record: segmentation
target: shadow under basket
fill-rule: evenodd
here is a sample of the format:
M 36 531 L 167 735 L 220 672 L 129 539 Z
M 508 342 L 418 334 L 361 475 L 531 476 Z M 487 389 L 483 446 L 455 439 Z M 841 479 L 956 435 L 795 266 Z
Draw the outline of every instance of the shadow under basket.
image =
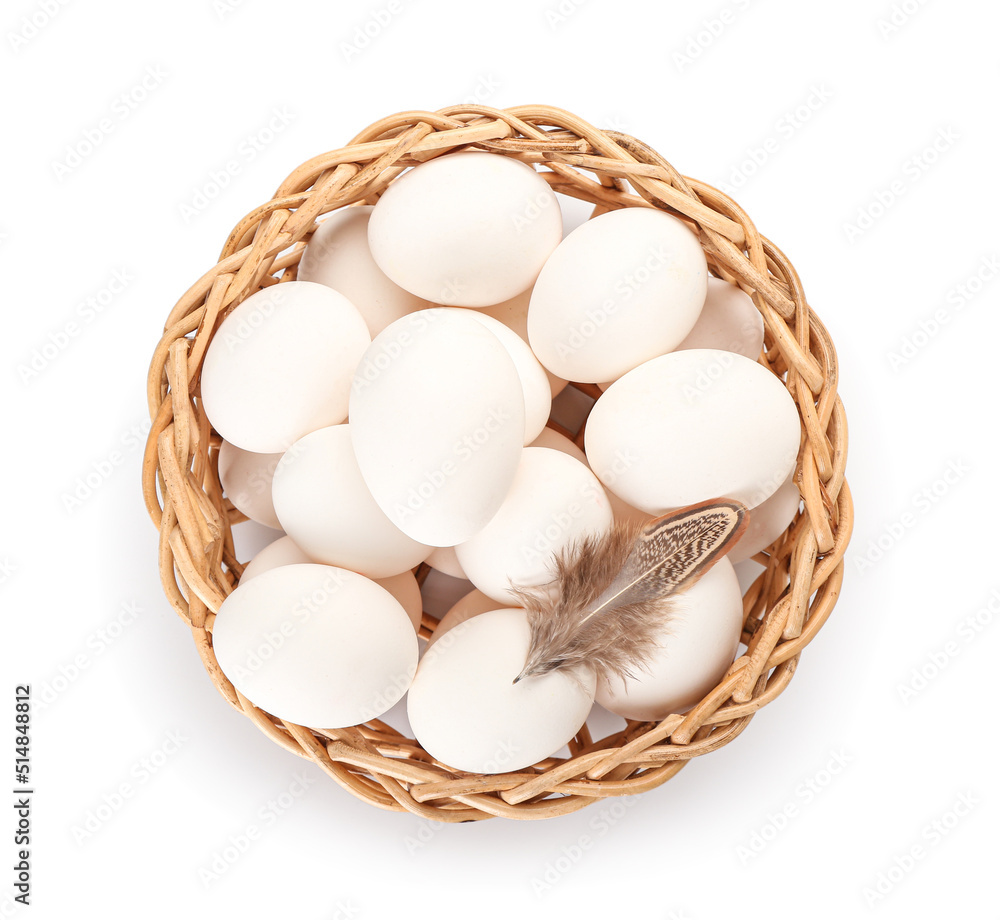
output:
M 838 361 L 828 332 L 808 304 L 795 269 L 732 199 L 705 183 L 681 175 L 655 151 L 627 134 L 598 129 L 567 112 L 546 106 L 522 106 L 503 110 L 465 104 L 431 112 L 404 112 L 374 123 L 344 148 L 317 156 L 293 171 L 268 202 L 252 210 L 229 235 L 218 262 L 185 293 L 168 316 L 148 374 L 148 403 L 152 421 L 143 466 L 144 501 L 159 533 L 159 569 L 166 596 L 189 627 L 204 665 L 222 696 L 279 745 L 315 763 L 354 795 L 385 810 L 405 810 L 435 821 L 461 822 L 492 817 L 541 819 L 573 812 L 603 798 L 645 792 L 669 780 L 690 760 L 725 745 L 741 733 L 756 711 L 776 698 L 790 682 L 801 653 L 830 615 L 840 590 L 853 513 L 845 470 L 848 425 L 837 391 Z M 434 760 L 418 743 L 379 720 L 335 731 L 287 723 L 256 707 L 235 689 L 218 666 L 211 641 L 215 613 L 237 584 L 245 564 L 235 558 L 231 526 L 245 520 L 223 493 L 218 476 L 218 438 L 199 403 L 199 376 L 206 349 L 223 318 L 246 297 L 265 287 L 295 279 L 299 259 L 321 215 L 355 203 L 374 204 L 383 190 L 407 167 L 464 147 L 485 150 L 533 165 L 556 192 L 591 203 L 594 216 L 621 207 L 656 207 L 682 219 L 699 235 L 711 272 L 749 293 L 765 323 L 765 343 L 759 362 L 784 381 L 798 408 L 802 434 L 795 475 L 802 501 L 795 520 L 774 544 L 754 558 L 766 567 L 744 596 L 743 653 L 717 686 L 689 711 L 654 722 L 629 722 L 617 733 L 595 740 L 585 725 L 570 743 L 568 758 L 553 757 L 516 773 L 480 775 L 455 771 Z M 427 639 L 438 621 L 424 614 L 420 635 Z M 595 397 L 593 385 L 574 385 Z M 582 444 L 582 431 L 567 433 Z

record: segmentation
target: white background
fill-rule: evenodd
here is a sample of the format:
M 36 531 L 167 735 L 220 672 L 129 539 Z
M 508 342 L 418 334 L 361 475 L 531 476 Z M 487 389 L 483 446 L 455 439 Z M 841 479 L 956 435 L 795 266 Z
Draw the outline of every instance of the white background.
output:
M 161 6 L 112 0 L 12 3 L 0 15 L 4 125 L 0 257 L 3 273 L 4 498 L 0 586 L 7 632 L 2 651 L 7 736 L 0 757 L 13 763 L 13 686 L 24 681 L 54 700 L 33 714 L 33 904 L 22 916 L 378 918 L 396 916 L 519 918 L 567 910 L 648 918 L 985 916 L 996 889 L 996 667 L 1000 601 L 995 522 L 985 516 L 996 479 L 996 268 L 1000 239 L 996 218 L 997 7 L 984 1 L 808 4 L 792 0 L 471 4 L 445 0 L 351 3 L 184 0 Z M 793 684 L 733 742 L 647 795 L 546 822 L 489 821 L 444 827 L 361 804 L 311 765 L 282 751 L 226 705 L 205 675 L 188 632 L 160 593 L 155 532 L 139 500 L 145 369 L 171 305 L 214 261 L 231 227 L 304 159 L 341 145 L 385 114 L 473 100 L 500 106 L 544 102 L 646 140 L 684 172 L 728 189 L 800 270 L 810 300 L 838 344 L 852 442 L 848 475 L 858 511 L 843 595 L 831 620 L 803 655 Z M 4 805 L 0 897 L 12 891 L 12 809 Z M 253 827 L 256 839 L 214 879 L 203 871 Z M 117 271 L 129 279 L 97 315 L 78 305 L 102 294 Z M 224 190 L 195 206 L 229 160 L 238 164 Z M 49 342 L 63 342 L 35 375 L 22 371 Z M 95 469 L 101 482 L 76 505 L 66 500 Z M 66 169 L 67 160 L 97 128 L 101 143 Z M 359 49 L 356 29 L 382 19 L 377 36 Z M 283 130 L 262 144 L 276 111 Z

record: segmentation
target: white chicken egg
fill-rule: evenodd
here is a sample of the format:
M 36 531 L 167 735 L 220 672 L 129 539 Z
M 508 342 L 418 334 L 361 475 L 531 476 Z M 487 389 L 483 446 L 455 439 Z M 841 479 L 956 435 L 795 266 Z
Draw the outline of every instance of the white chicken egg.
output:
M 526 342 L 500 321 L 477 310 L 462 310 L 453 307 L 467 316 L 472 316 L 494 334 L 507 351 L 515 366 L 522 386 L 525 409 L 525 430 L 524 443 L 528 444 L 539 435 L 548 420 L 551 408 L 551 391 L 546 373 Z
M 498 609 L 498 602 L 476 589 L 461 597 L 439 621 L 428 643 L 428 649 L 432 646 L 454 627 L 479 614 Z
M 400 286 L 426 300 L 443 305 L 477 307 L 500 303 L 528 289 L 561 238 L 561 211 L 548 183 L 530 166 L 503 155 L 468 151 L 444 155 L 415 166 L 391 183 L 376 203 L 369 225 L 369 243 L 373 257 L 383 272 Z
M 479 590 L 505 605 L 517 604 L 517 600 L 509 585 L 537 586 L 552 580 L 554 556 L 585 535 L 601 536 L 611 527 L 612 519 L 610 503 L 599 481 L 587 467 L 566 453 L 547 448 L 529 447 L 524 449 L 512 486 L 495 516 L 476 534 L 456 547 L 457 557 L 468 578 Z
M 772 544 L 791 523 L 799 509 L 801 499 L 798 487 L 794 480 L 794 470 L 776 492 L 749 513 L 749 524 L 746 531 L 727 555 L 733 564 L 746 560 Z
M 219 666 L 236 688 L 253 703 L 280 719 L 315 728 L 338 728 L 369 721 L 391 708 L 407 692 L 416 668 L 419 646 L 411 623 L 401 605 L 386 590 L 360 574 L 325 565 L 294 564 L 271 569 L 238 586 L 223 602 L 213 624 L 212 643 Z
M 349 569 L 373 578 L 383 578 L 413 567 L 430 554 L 430 548 L 406 535 L 393 524 L 374 500 L 359 470 L 352 445 L 352 424 L 343 424 L 317 430 L 296 441 L 284 454 L 275 471 L 272 492 L 275 510 L 283 529 L 312 560 Z
M 498 304 L 477 308 L 481 314 L 490 316 L 499 321 L 516 333 L 526 344 L 528 343 L 527 320 L 528 311 L 532 289 L 529 289 L 511 298 Z M 549 382 L 552 399 L 564 390 L 568 383 L 565 379 L 560 378 L 547 369 L 543 368 Z
M 764 340 L 764 325 L 763 318 L 750 297 L 738 287 L 719 278 L 709 277 L 705 304 L 693 328 L 675 350 L 709 348 L 735 352 L 755 361 L 760 355 Z
M 588 383 L 613 380 L 644 362 L 676 347 L 693 328 L 704 303 L 708 272 L 704 252 L 692 231 L 680 220 L 653 208 L 623 208 L 594 217 L 569 234 L 550 256 L 534 285 L 528 312 L 529 343 L 544 367 L 561 378 Z
M 530 635 L 525 612 L 519 608 L 484 612 L 457 626 L 424 653 L 407 698 L 407 715 L 418 742 L 435 758 L 456 769 L 479 773 L 496 773 L 519 770 L 555 753 L 578 733 L 592 707 L 596 680 L 592 671 L 582 668 L 572 674 L 562 670 L 512 683 L 525 665 Z
M 294 564 L 311 564 L 317 562 L 297 546 L 290 536 L 286 535 L 273 541 L 258 551 L 247 564 L 240 579 L 242 584 L 263 573 L 277 567 Z
M 424 561 L 432 568 L 454 578 L 465 580 L 466 576 L 457 558 L 454 547 L 435 547 Z
M 533 442 L 527 446 L 549 448 L 561 451 L 573 457 L 587 466 L 587 460 L 584 451 L 564 435 L 546 426 L 539 434 Z
M 242 449 L 259 453 L 279 453 L 308 432 L 341 422 L 346 417 L 352 374 L 371 340 L 364 319 L 346 297 L 322 284 L 295 281 L 270 286 L 252 295 L 234 309 L 219 326 L 205 354 L 201 378 L 201 398 L 207 417 L 221 436 Z
M 263 454 L 246 451 L 223 439 L 219 453 L 218 464 L 219 477 L 224 492 L 236 508 L 252 520 L 274 529 L 282 529 L 275 513 L 271 493 L 273 475 L 282 454 L 278 453 Z
M 298 280 L 317 282 L 337 290 L 353 303 L 364 319 L 372 337 L 401 316 L 432 305 L 428 302 L 401 288 L 380 269 L 372 257 L 368 242 L 368 225 L 373 206 L 353 206 L 336 210 L 319 224 L 302 254 L 297 273 Z
M 589 467 L 585 453 L 571 440 L 558 432 L 546 427 L 530 446 L 535 447 L 546 447 L 561 451 L 573 457 Z M 613 492 L 605 489 L 610 504 L 614 520 L 624 522 L 635 522 L 646 523 L 653 517 L 648 513 L 635 508 L 625 502 Z
M 598 681 L 596 699 L 603 707 L 627 719 L 658 721 L 673 713 L 683 712 L 697 702 L 721 679 L 736 656 L 743 622 L 743 608 L 739 583 L 731 563 L 723 556 L 687 591 L 673 598 L 674 613 L 663 628 L 649 668 L 623 681 L 619 677 Z
M 272 542 L 256 553 L 246 566 L 240 579 L 240 585 L 263 573 L 279 566 L 298 564 L 308 564 L 317 562 L 300 549 L 289 536 L 285 535 Z M 371 580 L 389 592 L 401 605 L 410 619 L 415 631 L 419 630 L 422 617 L 422 603 L 419 585 L 411 570 L 395 575 Z
M 407 315 L 383 330 L 363 356 L 354 379 L 350 401 L 351 434 L 358 465 L 371 494 L 393 524 L 413 539 L 431 546 L 455 546 L 482 528 L 498 510 L 514 478 L 523 445 L 525 426 L 523 389 L 513 360 L 495 335 L 466 311 L 431 309 Z
M 656 515 L 707 499 L 729 497 L 753 508 L 775 492 L 794 467 L 800 440 L 800 425 L 797 407 L 781 380 L 764 367 L 740 355 L 720 350 L 699 349 L 674 352 L 654 359 L 629 372 L 607 389 L 594 405 L 587 422 L 585 446 L 590 465 L 604 485 L 633 507 Z

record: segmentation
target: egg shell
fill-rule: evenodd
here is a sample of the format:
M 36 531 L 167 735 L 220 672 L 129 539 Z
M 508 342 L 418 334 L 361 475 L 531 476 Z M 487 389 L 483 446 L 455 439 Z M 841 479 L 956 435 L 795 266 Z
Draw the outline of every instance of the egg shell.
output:
M 675 350 L 709 348 L 729 351 L 740 354 L 754 361 L 760 356 L 764 340 L 764 320 L 748 294 L 735 285 L 719 278 L 709 277 L 705 304 L 693 328 Z
M 516 368 L 521 383 L 525 409 L 525 431 L 523 443 L 527 444 L 537 437 L 547 422 L 551 407 L 551 391 L 545 371 L 537 360 L 526 342 L 501 322 L 476 310 L 462 310 L 458 308 L 445 308 L 473 317 L 487 329 L 494 334 L 507 351 Z
M 233 525 L 231 529 L 233 544 L 234 555 L 236 559 L 251 559 L 262 550 L 280 537 L 282 533 L 279 529 L 271 528 L 252 520 L 248 520 Z
M 368 225 L 373 206 L 352 206 L 336 210 L 319 224 L 302 254 L 297 273 L 298 280 L 320 283 L 337 290 L 352 302 L 364 319 L 372 338 L 392 322 L 406 314 L 429 307 L 430 303 L 401 288 L 380 270 L 372 257 L 368 242 Z
M 297 546 L 290 536 L 284 535 L 259 550 L 247 564 L 240 579 L 240 584 L 244 584 L 253 578 L 267 571 L 282 566 L 294 564 L 311 564 L 316 562 Z
M 562 671 L 512 682 L 524 666 L 530 635 L 525 612 L 519 608 L 484 612 L 455 627 L 439 642 L 425 652 L 407 697 L 407 714 L 412 729 L 426 752 L 455 769 L 479 773 L 495 773 L 519 770 L 554 754 L 578 733 L 592 707 L 596 681 L 591 671 L 582 668 L 575 676 Z
M 394 575 L 383 578 L 373 579 L 375 583 L 390 593 L 401 605 L 410 620 L 415 632 L 419 632 L 422 618 L 422 600 L 420 586 L 412 571 L 405 571 Z
M 424 561 L 432 568 L 454 578 L 465 579 L 466 575 L 459 562 L 454 547 L 435 547 Z
M 497 602 L 480 591 L 475 589 L 464 596 L 440 619 L 428 643 L 428 649 L 432 646 L 448 632 L 455 627 L 469 619 L 482 613 L 498 609 Z
M 794 480 L 794 470 L 776 492 L 750 512 L 747 530 L 727 555 L 731 562 L 735 564 L 749 558 L 774 543 L 792 522 L 800 506 L 800 492 Z
M 371 340 L 364 319 L 346 297 L 322 284 L 294 281 L 270 286 L 250 296 L 223 321 L 206 351 L 201 378 L 201 401 L 212 425 L 224 439 L 245 450 L 260 453 L 279 453 L 310 431 L 342 422 L 347 415 L 350 386 L 355 367 Z
M 390 278 L 405 289 L 431 302 L 452 306 L 487 306 L 509 299 L 529 288 L 562 236 L 561 213 L 553 191 L 533 168 L 509 157 L 483 152 L 463 152 L 438 157 L 416 166 L 393 181 L 381 195 L 369 222 L 369 245 L 375 261 Z
M 524 450 L 510 491 L 494 517 L 470 539 L 456 546 L 457 557 L 467 576 L 478 589 L 502 604 L 517 605 L 517 600 L 509 585 L 536 586 L 552 580 L 554 555 L 585 535 L 600 535 L 607 532 L 613 522 L 610 503 L 598 480 L 586 466 L 565 453 L 547 448 L 529 447 Z
M 657 357 L 621 377 L 596 401 L 587 423 L 584 446 L 592 468 L 604 485 L 633 507 L 655 515 L 704 500 L 723 497 L 739 500 L 751 509 L 774 493 L 794 467 L 800 439 L 800 423 L 796 405 L 779 378 L 744 356 L 719 350 L 685 350 Z
M 244 450 L 223 439 L 219 453 L 218 468 L 221 485 L 225 494 L 236 508 L 250 519 L 274 529 L 281 529 L 271 498 L 271 486 L 273 475 L 282 454 L 278 453 L 261 454 Z
M 212 643 L 219 666 L 236 688 L 254 704 L 280 719 L 315 728 L 339 728 L 361 723 L 380 716 L 404 695 L 415 673 L 418 651 L 416 635 L 403 608 L 386 590 L 358 573 L 324 565 L 294 564 L 271 569 L 240 585 L 222 603 L 213 624 Z
M 560 433 L 546 426 L 529 446 L 534 447 L 543 447 L 558 450 L 569 455 L 583 464 L 589 466 L 584 451 L 568 438 Z
M 479 313 L 493 317 L 515 332 L 524 342 L 528 345 L 527 318 L 530 299 L 533 288 L 529 289 L 513 297 L 498 304 L 477 308 Z M 543 370 L 548 380 L 552 398 L 558 395 L 567 386 L 568 381 L 558 377 L 543 366 Z
M 430 548 L 406 535 L 392 523 L 372 497 L 359 470 L 352 445 L 350 423 L 318 429 L 297 441 L 284 454 L 275 471 L 272 492 L 275 510 L 285 532 L 315 561 L 343 567 L 372 578 L 383 578 L 413 567 L 430 554 Z
M 613 516 L 615 521 L 626 523 L 637 523 L 646 524 L 656 516 L 637 508 L 636 508 L 623 500 L 610 490 L 606 489 Z
M 745 597 L 747 592 L 752 586 L 761 573 L 765 571 L 765 567 L 752 559 L 746 559 L 742 561 L 734 564 L 734 570 L 738 579 L 741 592 Z M 787 585 L 787 578 L 783 580 Z
M 546 447 L 564 452 L 578 460 L 589 468 L 589 464 L 585 454 L 574 442 L 560 433 L 546 427 L 530 446 L 535 447 Z M 652 515 L 647 512 L 635 508 L 625 502 L 610 490 L 605 489 L 614 520 L 625 522 L 636 522 L 645 523 L 652 519 Z
M 287 565 L 316 563 L 286 534 L 260 550 L 248 563 L 240 579 L 240 585 L 271 569 Z M 419 584 L 410 570 L 390 577 L 371 579 L 377 584 L 389 592 L 401 605 L 410 619 L 415 631 L 419 631 L 422 618 L 422 603 Z
M 718 683 L 734 660 L 738 649 L 743 619 L 742 597 L 737 577 L 728 559 L 722 557 L 687 591 L 674 597 L 674 614 L 659 636 L 659 647 L 654 652 L 648 669 L 631 678 L 609 678 L 598 681 L 596 699 L 605 708 L 625 718 L 643 721 L 659 721 L 674 713 L 684 712 L 701 699 Z
M 542 365 L 561 378 L 588 383 L 612 380 L 644 362 L 676 347 L 693 328 L 705 300 L 708 272 L 704 252 L 692 231 L 680 220 L 653 208 L 623 208 L 594 217 L 569 234 L 548 259 L 534 286 L 528 313 L 529 343 Z
M 434 546 L 455 546 L 482 528 L 498 510 L 513 480 L 524 442 L 524 403 L 522 387 L 513 361 L 496 336 L 468 312 L 431 309 L 404 316 L 378 335 L 360 362 L 352 387 L 350 405 L 352 441 L 361 473 L 376 502 L 398 528 L 418 542 Z

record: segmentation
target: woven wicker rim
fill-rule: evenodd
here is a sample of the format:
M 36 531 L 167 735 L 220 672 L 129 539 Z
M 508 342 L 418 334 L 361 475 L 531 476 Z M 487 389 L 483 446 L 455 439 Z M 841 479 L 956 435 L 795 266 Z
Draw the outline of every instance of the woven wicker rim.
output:
M 312 158 L 291 173 L 270 201 L 251 211 L 231 232 L 218 261 L 176 302 L 151 361 L 147 395 L 152 424 L 145 452 L 142 483 L 146 507 L 159 533 L 159 570 L 167 598 L 190 629 L 205 667 L 222 696 L 283 748 L 312 761 L 357 797 L 386 810 L 405 810 L 436 821 L 459 822 L 493 817 L 540 819 L 573 812 L 601 798 L 645 792 L 667 781 L 691 759 L 725 745 L 742 732 L 754 714 L 787 687 L 802 651 L 830 616 L 840 591 L 854 511 L 845 477 L 847 421 L 837 392 L 838 368 L 834 346 L 823 324 L 809 306 L 794 268 L 731 198 L 702 182 L 683 176 L 650 147 L 622 132 L 599 130 L 565 110 L 536 105 L 505 109 L 463 104 L 435 112 L 407 111 L 375 122 L 344 148 Z M 232 526 L 245 519 L 222 493 L 217 469 L 219 442 L 199 403 L 199 375 L 205 351 L 221 320 L 249 295 L 265 287 L 295 279 L 299 258 L 321 215 L 353 203 L 375 204 L 381 192 L 406 168 L 448 152 L 469 147 L 515 158 L 539 168 L 553 190 L 594 204 L 593 216 L 622 207 L 657 207 L 683 219 L 698 233 L 712 272 L 750 293 L 765 322 L 765 346 L 759 362 L 783 379 L 800 412 L 802 437 L 795 475 L 803 508 L 780 539 L 754 558 L 767 567 L 744 596 L 743 653 L 711 692 L 689 711 L 655 723 L 629 721 L 623 730 L 595 741 L 585 725 L 569 745 L 569 758 L 551 758 L 514 774 L 480 775 L 454 771 L 434 760 L 418 743 L 379 720 L 346 729 L 324 730 L 288 723 L 260 710 L 238 692 L 220 670 L 210 636 L 216 611 L 235 587 L 245 565 L 234 556 Z M 424 614 L 420 633 L 428 638 L 438 621 Z M 592 396 L 600 395 L 593 385 L 572 384 Z M 583 434 L 551 426 L 581 443 Z

